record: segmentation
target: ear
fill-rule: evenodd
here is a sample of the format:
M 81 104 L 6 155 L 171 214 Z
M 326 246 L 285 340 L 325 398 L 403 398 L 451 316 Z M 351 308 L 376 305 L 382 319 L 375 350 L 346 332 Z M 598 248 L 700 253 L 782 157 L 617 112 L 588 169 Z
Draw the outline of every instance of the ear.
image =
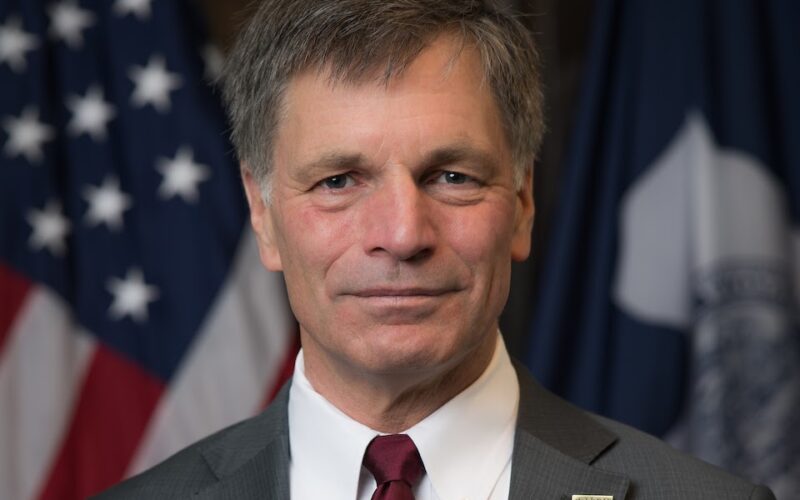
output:
M 272 216 L 271 206 L 266 205 L 261 188 L 258 182 L 253 176 L 250 169 L 242 164 L 241 169 L 245 192 L 250 209 L 250 222 L 256 236 L 261 261 L 266 268 L 271 271 L 282 271 L 283 269 L 279 251 L 276 242 L 276 234 Z
M 511 248 L 511 256 L 513 261 L 524 261 L 530 255 L 532 233 L 535 211 L 532 188 L 533 180 L 533 174 L 532 169 L 528 169 L 526 173 L 522 184 L 516 194 L 516 203 L 515 216 Z

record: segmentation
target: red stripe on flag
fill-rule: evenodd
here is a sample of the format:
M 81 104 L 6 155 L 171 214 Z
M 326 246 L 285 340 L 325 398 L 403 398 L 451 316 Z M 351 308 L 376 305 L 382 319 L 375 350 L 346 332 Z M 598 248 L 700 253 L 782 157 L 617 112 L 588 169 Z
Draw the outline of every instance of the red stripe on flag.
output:
M 100 346 L 95 353 L 82 388 L 69 429 L 39 499 L 83 499 L 104 490 L 122 479 L 156 405 L 164 389 L 163 384 L 130 362 L 107 348 Z
M 277 377 L 272 387 L 270 387 L 267 397 L 262 406 L 264 408 L 274 399 L 286 381 L 290 379 L 293 373 L 295 359 L 300 348 L 300 343 L 299 334 L 295 333 L 293 341 L 286 352 Z
M 29 292 L 31 285 L 29 281 L 3 264 L 0 264 L 0 354 L 2 354 L 6 341 L 10 335 L 11 327 Z

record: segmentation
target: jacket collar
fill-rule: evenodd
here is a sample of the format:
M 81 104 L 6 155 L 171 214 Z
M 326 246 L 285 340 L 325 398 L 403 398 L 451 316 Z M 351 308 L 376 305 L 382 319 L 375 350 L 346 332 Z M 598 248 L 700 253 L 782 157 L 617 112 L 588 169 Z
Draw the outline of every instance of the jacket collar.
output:
M 216 477 L 218 481 L 195 495 L 198 500 L 209 499 L 220 500 L 224 499 L 237 500 L 272 498 L 289 498 L 289 473 L 288 404 L 290 381 L 280 391 L 271 405 L 258 416 L 243 422 L 223 433 L 218 440 L 213 439 L 201 449 L 201 453 L 211 471 Z
M 573 494 L 610 495 L 616 500 L 624 500 L 630 480 L 623 475 L 592 467 L 592 463 L 615 444 L 617 437 L 585 413 L 541 387 L 518 362 L 514 362 L 520 385 L 520 399 L 512 462 L 510 500 L 537 498 L 570 499 Z M 287 383 L 270 406 L 259 416 L 239 424 L 217 439 L 212 438 L 202 449 L 201 453 L 218 482 L 198 493 L 197 499 L 230 499 L 289 498 L 288 396 L 290 383 Z
M 593 462 L 616 443 L 617 437 L 585 413 L 541 387 L 524 368 L 514 362 L 520 384 L 520 401 L 512 462 L 510 500 L 534 498 L 571 498 L 575 494 L 612 496 L 617 500 L 625 499 L 630 479 L 620 474 L 592 467 Z

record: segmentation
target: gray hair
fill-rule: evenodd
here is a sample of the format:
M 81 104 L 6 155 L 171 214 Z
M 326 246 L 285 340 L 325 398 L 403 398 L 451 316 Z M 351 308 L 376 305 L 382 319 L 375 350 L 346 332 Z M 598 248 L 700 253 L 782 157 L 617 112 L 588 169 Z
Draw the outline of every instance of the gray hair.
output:
M 268 199 L 273 143 L 281 114 L 284 93 L 292 77 L 305 70 L 328 71 L 333 81 L 358 82 L 377 76 L 385 83 L 400 74 L 438 36 L 452 34 L 475 46 L 480 55 L 485 74 L 500 110 L 515 169 L 515 181 L 520 185 L 525 173 L 531 169 L 540 145 L 544 128 L 538 56 L 529 32 L 517 19 L 483 0 L 264 0 L 241 32 L 226 62 L 223 80 L 223 95 L 232 125 L 232 139 L 243 168 L 249 169 Z

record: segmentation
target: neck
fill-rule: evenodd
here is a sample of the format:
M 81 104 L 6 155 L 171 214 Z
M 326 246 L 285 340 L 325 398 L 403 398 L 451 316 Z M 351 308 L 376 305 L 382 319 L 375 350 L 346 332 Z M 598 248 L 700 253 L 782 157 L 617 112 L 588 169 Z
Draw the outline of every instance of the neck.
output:
M 439 366 L 426 369 L 414 367 L 402 372 L 376 373 L 337 363 L 326 356 L 320 356 L 319 351 L 304 342 L 304 367 L 306 376 L 314 389 L 332 404 L 351 418 L 377 431 L 384 433 L 399 433 L 415 425 L 442 406 L 474 382 L 485 370 L 491 361 L 497 341 L 496 335 L 487 335 L 481 343 L 461 358 Z

